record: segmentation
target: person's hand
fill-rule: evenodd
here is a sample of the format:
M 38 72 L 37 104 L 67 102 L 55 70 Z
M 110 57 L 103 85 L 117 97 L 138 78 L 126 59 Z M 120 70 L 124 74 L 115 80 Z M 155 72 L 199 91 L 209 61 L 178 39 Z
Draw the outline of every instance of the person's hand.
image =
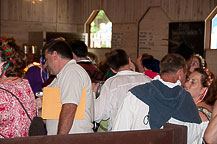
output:
M 135 71 L 135 67 L 136 68 L 133 62 L 130 61 L 129 65 L 131 70 L 134 71 Z
M 142 56 L 139 56 L 136 61 L 137 69 L 138 67 L 139 72 L 143 73 L 144 71 L 144 67 L 142 65 L 142 61 L 141 63 Z
M 35 98 L 37 109 L 41 109 L 42 107 L 42 103 L 43 97 L 40 97 L 36 99 Z

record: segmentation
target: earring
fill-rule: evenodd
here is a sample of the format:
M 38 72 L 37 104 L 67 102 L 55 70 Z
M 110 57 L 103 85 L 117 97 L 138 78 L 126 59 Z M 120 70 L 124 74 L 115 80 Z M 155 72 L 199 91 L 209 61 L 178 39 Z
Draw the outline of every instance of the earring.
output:
M 199 96 L 199 97 L 195 103 L 196 105 L 202 101 L 204 97 L 204 95 L 203 97 L 201 93 Z
M 202 101 L 206 95 L 208 90 L 208 88 L 206 88 L 202 94 L 200 94 L 198 99 L 196 103 L 196 105 Z

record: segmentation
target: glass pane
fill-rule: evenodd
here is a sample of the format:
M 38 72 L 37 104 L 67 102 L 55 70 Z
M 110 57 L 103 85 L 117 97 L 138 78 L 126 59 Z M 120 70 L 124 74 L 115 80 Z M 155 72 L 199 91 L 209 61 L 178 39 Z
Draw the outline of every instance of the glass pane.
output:
M 217 49 L 217 13 L 213 19 L 212 20 L 211 37 L 211 49 Z
M 112 29 L 112 24 L 110 20 L 108 18 L 103 10 L 100 10 L 94 20 L 91 22 L 90 27 L 90 47 L 95 48 L 111 48 Z

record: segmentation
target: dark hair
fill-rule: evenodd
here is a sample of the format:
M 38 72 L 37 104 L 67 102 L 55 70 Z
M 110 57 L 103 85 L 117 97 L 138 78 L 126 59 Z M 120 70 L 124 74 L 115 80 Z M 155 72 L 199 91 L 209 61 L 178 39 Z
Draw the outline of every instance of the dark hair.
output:
M 159 62 L 160 64 L 159 60 L 155 59 L 152 55 L 145 53 L 142 55 L 142 60 L 141 61 L 143 66 L 148 69 L 153 70 L 151 71 L 159 73 Z
M 66 41 L 62 40 L 55 40 L 51 41 L 52 42 L 46 44 L 43 49 L 43 54 L 44 56 L 46 49 L 47 51 L 47 52 L 51 54 L 55 51 L 63 58 L 66 59 L 71 59 L 73 58 L 72 51 L 70 46 Z
M 83 41 L 77 40 L 75 41 L 70 41 L 69 43 L 72 49 L 72 52 L 78 57 L 86 57 L 88 54 L 88 49 L 86 45 Z
M 201 74 L 201 78 L 200 80 L 203 87 L 207 87 L 208 89 L 207 93 L 203 100 L 206 103 L 210 105 L 214 105 L 215 100 L 216 102 L 217 90 L 217 79 L 216 81 L 214 74 L 209 71 L 208 70 L 208 69 L 199 68 L 195 68 L 194 72 L 197 72 Z
M 24 61 L 25 55 L 22 49 L 16 44 L 14 39 L 13 38 L 9 38 L 5 40 L 7 41 L 9 46 L 11 47 L 13 52 L 13 57 L 12 55 L 11 59 L 7 57 L 5 51 L 4 52 L 2 45 L 0 49 L 0 53 L 1 61 L 3 62 L 7 62 L 2 66 L 6 67 L 6 66 L 10 60 L 10 62 L 9 66 L 6 71 L 5 76 L 10 77 L 18 77 L 22 78 L 24 77 L 24 73 L 23 69 L 25 68 L 25 59 Z M 1 46 L 2 44 L 2 42 L 0 42 Z
M 185 43 L 182 42 L 177 48 L 175 52 L 175 53 L 180 55 L 184 57 L 185 60 L 188 60 L 190 58 L 192 58 L 190 57 L 194 54 L 194 50 L 189 46 Z
M 117 50 L 112 50 L 111 52 L 106 55 L 106 61 L 107 65 L 116 71 L 118 71 L 121 67 L 126 65 L 129 64 L 129 57 L 125 51 L 121 49 L 115 49 Z
M 173 74 L 177 73 L 178 70 L 182 68 L 183 68 L 183 71 L 186 72 L 187 68 L 186 62 L 184 58 L 180 55 L 176 54 L 172 53 L 174 54 L 168 54 L 165 56 L 164 56 L 160 62 L 160 73 L 161 75 L 165 73 L 169 73 Z

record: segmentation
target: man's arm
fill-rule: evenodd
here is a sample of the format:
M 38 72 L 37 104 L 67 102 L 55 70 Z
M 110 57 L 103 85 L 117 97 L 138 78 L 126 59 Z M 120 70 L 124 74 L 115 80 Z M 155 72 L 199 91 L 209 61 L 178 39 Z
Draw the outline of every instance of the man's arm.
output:
M 67 104 L 63 104 L 62 107 L 60 114 L 59 122 L 58 126 L 58 130 L 57 134 L 68 134 L 72 126 L 74 119 L 77 108 L 77 105 L 72 103 L 65 103 Z
M 102 85 L 100 94 L 98 98 L 94 100 L 94 121 L 98 122 L 98 123 L 102 120 L 108 120 L 106 119 L 110 118 L 110 111 L 111 111 L 109 106 L 110 102 L 110 97 L 112 97 L 111 93 L 108 86 L 107 87 L 107 83 L 106 83 Z

